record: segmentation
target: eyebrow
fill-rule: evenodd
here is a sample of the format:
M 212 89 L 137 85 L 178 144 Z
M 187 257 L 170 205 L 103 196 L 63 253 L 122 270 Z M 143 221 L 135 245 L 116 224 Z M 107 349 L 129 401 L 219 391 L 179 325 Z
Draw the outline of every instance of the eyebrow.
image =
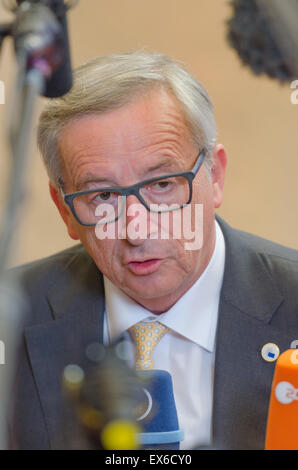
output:
M 116 184 L 113 184 L 112 180 L 111 180 L 107 177 L 98 177 L 89 173 L 87 173 L 84 179 L 83 179 L 75 185 L 76 191 L 80 191 L 85 189 L 84 188 L 89 184 L 94 183 L 106 183 L 105 186 L 116 186 Z M 111 182 L 111 184 L 107 184 L 110 180 Z
M 88 184 L 95 183 L 105 183 L 105 187 L 119 187 L 119 184 L 115 183 L 112 178 L 108 176 L 104 177 L 97 177 L 91 173 L 87 173 L 81 181 L 76 184 L 76 191 L 80 191 L 84 189 Z M 145 169 L 142 174 L 143 178 L 139 180 L 142 181 L 145 177 L 145 176 L 164 167 L 168 167 L 170 172 L 173 167 L 173 173 L 176 167 L 176 172 L 180 171 L 180 168 L 177 168 L 177 160 L 170 157 L 164 157 L 164 159 L 149 167 Z
M 169 167 L 169 168 L 173 167 L 173 168 L 177 166 L 176 164 L 176 160 L 175 160 L 171 158 L 167 158 L 166 160 L 159 161 L 158 163 L 152 166 L 151 166 L 145 170 L 144 174 L 152 172 L 157 170 L 163 167 Z
M 143 175 L 154 171 L 162 167 L 168 167 L 173 174 L 183 172 L 191 171 L 192 170 L 186 168 L 181 165 L 181 159 L 180 161 L 174 157 L 164 156 L 163 159 L 156 164 L 150 167 L 145 169 Z M 202 152 L 200 152 L 200 153 L 196 155 L 196 160 L 193 161 L 192 165 L 194 165 L 197 160 Z

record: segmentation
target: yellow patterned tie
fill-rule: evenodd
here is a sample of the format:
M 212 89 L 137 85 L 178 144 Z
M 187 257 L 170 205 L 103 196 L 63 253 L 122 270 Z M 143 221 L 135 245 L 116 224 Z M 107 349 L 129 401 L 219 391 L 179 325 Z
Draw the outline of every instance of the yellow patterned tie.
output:
M 137 349 L 136 369 L 153 369 L 154 365 L 152 356 L 154 349 L 162 337 L 167 333 L 168 329 L 169 328 L 157 321 L 151 322 L 144 322 L 142 321 L 132 326 L 129 330 L 131 334 L 136 345 Z

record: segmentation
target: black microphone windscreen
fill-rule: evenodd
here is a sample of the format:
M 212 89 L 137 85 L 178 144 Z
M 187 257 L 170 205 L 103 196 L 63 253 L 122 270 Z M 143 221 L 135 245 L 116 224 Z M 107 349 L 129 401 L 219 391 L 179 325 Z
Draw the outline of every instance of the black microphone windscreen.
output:
M 293 72 L 288 64 L 287 58 L 284 52 L 281 48 L 277 37 L 272 32 L 272 26 L 265 11 L 260 8 L 256 0 L 231 0 L 231 5 L 233 9 L 233 15 L 227 22 L 228 27 L 227 36 L 228 41 L 232 47 L 236 50 L 241 60 L 244 64 L 249 66 L 256 75 L 265 74 L 282 82 L 290 81 L 294 79 Z
M 62 96 L 67 93 L 71 89 L 73 81 L 72 80 L 72 75 L 70 50 L 67 19 L 66 12 L 63 0 L 51 0 L 47 3 L 56 16 L 59 23 L 60 23 L 62 31 L 62 36 L 63 52 L 64 58 L 61 65 L 54 72 L 50 78 L 46 83 L 45 91 L 44 91 L 43 95 L 48 98 L 54 98 Z
M 40 62 L 44 63 L 43 67 L 48 73 L 43 73 L 44 79 L 44 87 L 40 94 L 48 98 L 55 98 L 60 97 L 69 92 L 72 86 L 72 75 L 70 51 L 67 18 L 66 13 L 68 8 L 63 0 L 25 0 L 17 0 L 16 19 L 13 30 L 16 51 L 22 53 L 24 50 L 27 54 L 27 67 L 40 68 Z

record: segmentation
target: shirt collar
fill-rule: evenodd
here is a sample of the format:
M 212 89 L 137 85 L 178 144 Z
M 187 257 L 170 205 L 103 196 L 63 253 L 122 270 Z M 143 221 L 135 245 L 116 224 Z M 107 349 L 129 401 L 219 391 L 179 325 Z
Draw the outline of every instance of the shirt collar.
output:
M 216 238 L 215 247 L 211 258 L 206 268 L 199 278 L 187 292 L 166 312 L 160 315 L 155 315 L 151 312 L 137 303 L 126 295 L 123 291 L 114 285 L 109 279 L 104 276 L 104 281 L 106 305 L 107 321 L 109 337 L 113 341 L 134 324 L 143 320 L 158 320 L 179 334 L 187 338 L 193 342 L 212 352 L 214 348 L 218 309 L 221 287 L 223 278 L 225 258 L 225 245 L 223 235 L 218 223 L 215 220 L 216 232 Z

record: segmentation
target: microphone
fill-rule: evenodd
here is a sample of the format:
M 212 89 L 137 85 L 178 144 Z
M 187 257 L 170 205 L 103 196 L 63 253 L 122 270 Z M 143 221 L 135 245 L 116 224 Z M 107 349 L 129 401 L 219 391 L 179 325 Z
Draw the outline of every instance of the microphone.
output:
M 72 88 L 72 78 L 70 53 L 66 13 L 67 7 L 62 0 L 17 0 L 18 6 L 16 12 L 16 19 L 12 28 L 12 34 L 14 38 L 15 48 L 18 55 L 26 54 L 26 65 L 28 69 L 34 68 L 39 70 L 45 79 L 45 86 L 40 95 L 49 98 L 56 98 L 64 95 Z
M 142 431 L 135 418 L 135 411 L 141 399 L 143 386 L 132 370 L 126 365 L 126 358 L 129 351 L 125 341 L 121 341 L 117 344 L 107 347 L 99 343 L 90 343 L 86 349 L 86 357 L 87 361 L 84 368 L 77 364 L 68 364 L 64 369 L 62 378 L 63 390 L 68 399 L 72 409 L 71 413 L 73 421 L 73 427 L 71 441 L 68 445 L 73 449 L 96 450 L 135 450 L 140 448 L 136 433 Z M 69 412 L 66 407 L 65 413 Z
M 137 375 L 142 382 L 148 384 L 143 388 L 144 394 L 138 407 L 138 413 L 137 422 L 141 427 L 143 432 L 137 434 L 141 449 L 152 450 L 161 449 L 174 450 L 180 448 L 180 443 L 184 438 L 184 431 L 179 428 L 178 420 L 173 391 L 172 379 L 170 374 L 165 370 L 150 370 L 138 371 Z
M 289 82 L 297 78 L 298 70 L 297 60 L 298 50 L 297 22 L 298 20 L 298 3 L 291 0 L 284 0 L 281 2 L 278 0 L 231 0 L 231 5 L 233 9 L 233 15 L 227 22 L 227 38 L 229 43 L 236 51 L 243 64 L 249 66 L 255 75 L 265 74 L 271 78 L 277 79 L 280 83 Z
M 265 450 L 298 450 L 298 349 L 290 349 L 282 353 L 277 360 L 274 375 L 271 392 L 266 433 Z
M 121 339 L 118 343 L 106 347 L 98 343 L 89 344 L 86 350 L 87 362 L 83 368 L 77 364 L 70 364 L 65 367 L 62 378 L 63 389 L 71 409 L 67 411 L 68 405 L 65 409 L 66 415 L 68 411 L 73 420 L 73 429 L 71 441 L 68 445 L 73 449 L 95 449 L 118 450 L 153 449 L 179 449 L 180 442 L 184 439 L 184 432 L 179 428 L 171 375 L 167 372 L 162 370 L 146 370 L 136 371 L 131 369 L 127 364 L 127 360 L 131 359 L 132 350 L 125 339 Z

